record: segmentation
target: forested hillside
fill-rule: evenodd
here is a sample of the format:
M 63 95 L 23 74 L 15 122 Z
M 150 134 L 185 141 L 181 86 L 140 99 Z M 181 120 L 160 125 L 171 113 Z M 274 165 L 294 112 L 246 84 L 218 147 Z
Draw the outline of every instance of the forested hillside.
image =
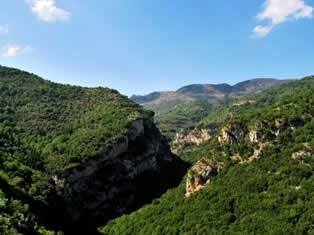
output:
M 178 187 L 169 191 L 159 199 L 132 214 L 123 216 L 112 221 L 99 230 L 104 234 L 284 234 L 314 234 L 314 228 L 314 98 L 314 77 L 309 77 L 298 81 L 267 90 L 259 94 L 245 97 L 247 101 L 237 105 L 231 104 L 218 107 L 199 123 L 205 126 L 213 122 L 220 123 L 218 130 L 211 139 L 199 145 L 186 145 L 179 156 L 194 165 Z
M 128 168 L 136 159 L 138 166 L 134 166 L 134 170 L 146 161 L 154 161 L 154 165 L 143 166 L 129 177 L 129 188 L 121 187 L 115 190 L 115 200 L 119 201 L 119 191 L 128 190 L 135 195 L 132 183 L 133 178 L 145 170 L 159 171 L 159 162 L 168 157 L 169 152 L 167 145 L 151 122 L 153 113 L 144 109 L 113 90 L 106 88 L 84 88 L 58 84 L 44 80 L 33 74 L 15 69 L 0 66 L 0 212 L 0 234 L 29 234 L 44 233 L 45 229 L 40 227 L 47 225 L 51 231 L 62 230 L 64 223 L 72 223 L 64 220 L 80 216 L 75 210 L 80 210 L 77 205 L 82 204 L 71 200 L 82 200 L 83 195 L 90 193 L 97 195 L 98 199 L 88 199 L 94 202 L 98 200 L 103 200 L 107 197 L 98 193 L 95 188 L 104 187 L 96 174 L 105 166 L 107 178 L 114 182 L 128 176 L 130 170 L 117 158 L 122 154 L 129 154 L 123 158 L 128 159 Z M 146 142 L 142 142 L 142 146 L 135 151 L 130 149 L 138 144 L 140 138 L 145 138 Z M 119 176 L 115 170 L 123 171 L 124 175 Z M 150 151 L 149 157 L 145 155 L 146 151 Z M 158 147 L 148 149 L 153 144 Z M 109 162 L 104 163 L 106 158 L 110 158 Z M 77 191 L 83 191 L 78 197 Z M 130 204 L 132 199 L 123 206 Z M 85 227 L 89 227 L 88 220 Z M 100 180 L 105 183 L 107 179 Z M 69 210 L 64 214 L 64 209 Z
M 3 67 L 0 67 L 0 83 L 1 101 L 0 106 L 1 112 L 0 121 L 6 127 L 11 127 L 18 135 L 21 143 L 28 145 L 35 152 L 41 152 L 47 162 L 47 169 L 50 171 L 58 170 L 73 164 L 81 159 L 106 150 L 110 145 L 118 140 L 125 135 L 127 128 L 129 122 L 151 114 L 145 111 L 138 105 L 121 96 L 117 91 L 106 88 L 98 88 L 88 89 L 66 85 L 61 85 L 43 80 L 36 76 L 28 73 Z
M 314 113 L 314 77 L 309 77 L 270 88 L 257 93 L 239 93 L 214 101 L 198 100 L 178 105 L 162 115 L 157 116 L 155 122 L 166 136 L 179 157 L 172 155 L 166 138 L 162 136 L 153 121 L 154 114 L 111 89 L 105 88 L 87 88 L 53 83 L 28 72 L 0 66 L 0 234 L 79 234 L 283 234 L 314 234 Z M 240 83 L 240 89 L 254 90 L 259 81 Z M 180 91 L 186 94 L 192 90 L 189 86 Z M 214 88 L 223 91 L 228 87 L 222 86 Z M 205 87 L 191 87 L 195 90 Z

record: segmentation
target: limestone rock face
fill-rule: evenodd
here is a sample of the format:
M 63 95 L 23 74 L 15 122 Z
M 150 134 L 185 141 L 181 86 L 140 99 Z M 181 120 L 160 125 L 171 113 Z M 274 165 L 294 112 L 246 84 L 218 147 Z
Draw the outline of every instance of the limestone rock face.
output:
M 254 126 L 248 129 L 250 129 L 248 135 L 248 139 L 249 137 L 250 142 L 254 143 L 258 143 L 263 141 L 263 138 L 262 129 L 265 128 L 265 123 L 261 122 L 257 121 L 259 122 L 257 122 L 253 125 Z
M 198 191 L 207 186 L 210 182 L 212 177 L 217 175 L 222 168 L 223 168 L 224 164 L 216 161 L 214 160 L 203 158 L 194 165 L 188 174 L 186 184 L 186 192 L 185 197 L 189 197 L 194 193 Z
M 291 158 L 295 160 L 299 160 L 303 158 L 309 157 L 313 157 L 313 154 L 309 152 L 301 150 L 301 151 L 296 152 L 291 155 Z
M 258 137 L 258 132 L 255 130 L 251 130 L 249 133 L 249 138 L 251 142 L 253 142 L 257 143 L 259 138 Z
M 208 128 L 195 128 L 191 130 L 187 129 L 185 129 L 178 133 L 176 135 L 174 139 L 173 144 L 177 145 L 180 144 L 189 143 L 193 143 L 199 145 L 204 142 L 212 138 L 211 134 L 212 130 Z
M 231 144 L 235 143 L 236 141 L 229 133 L 227 128 L 222 128 L 220 135 L 218 136 L 218 140 L 220 144 L 228 143 Z
M 120 142 L 113 145 L 111 149 L 104 153 L 99 153 L 98 155 L 85 160 L 78 166 L 67 170 L 60 175 L 53 177 L 56 184 L 61 188 L 58 193 L 64 202 L 66 210 L 65 214 L 70 218 L 71 223 L 76 223 L 90 217 L 100 217 L 104 220 L 116 217 L 129 210 L 135 202 L 135 200 L 144 189 L 138 183 L 139 180 L 146 185 L 152 184 L 158 180 L 165 164 L 172 164 L 173 158 L 169 146 L 164 138 L 160 133 L 151 120 L 141 119 L 130 124 L 128 134 Z M 154 178 L 154 182 L 149 180 Z
M 243 129 L 242 129 L 236 125 L 230 125 L 232 126 L 222 128 L 220 135 L 218 136 L 218 140 L 220 144 L 225 144 L 223 143 L 232 144 L 238 143 L 237 142 L 240 138 L 244 137 L 245 133 L 244 133 Z
M 303 124 L 302 120 L 298 120 L 293 123 L 286 123 L 278 119 L 274 123 L 265 121 L 256 121 L 253 125 L 249 126 L 242 122 L 236 122 L 222 128 L 218 137 L 219 144 L 237 144 L 241 140 L 246 138 L 252 143 L 260 143 L 269 141 L 275 138 L 282 132 L 289 129 L 293 131 L 295 129 L 299 126 L 302 126 Z

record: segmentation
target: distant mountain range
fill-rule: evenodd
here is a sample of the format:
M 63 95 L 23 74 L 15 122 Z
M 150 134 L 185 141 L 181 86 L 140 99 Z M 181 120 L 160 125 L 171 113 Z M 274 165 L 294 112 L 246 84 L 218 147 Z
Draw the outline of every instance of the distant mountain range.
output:
M 286 83 L 293 81 L 292 79 L 288 80 L 282 80 L 267 78 L 260 78 L 258 79 L 253 79 L 238 83 L 232 86 L 228 84 L 194 84 L 182 87 L 176 91 L 158 92 L 154 92 L 144 96 L 138 95 L 133 95 L 130 99 L 139 104 L 143 105 L 147 108 L 154 110 L 156 112 L 162 112 L 167 111 L 175 106 L 179 104 L 186 103 L 191 101 L 200 100 L 211 100 L 224 98 L 224 97 L 239 93 L 252 93 L 260 91 L 268 88 Z

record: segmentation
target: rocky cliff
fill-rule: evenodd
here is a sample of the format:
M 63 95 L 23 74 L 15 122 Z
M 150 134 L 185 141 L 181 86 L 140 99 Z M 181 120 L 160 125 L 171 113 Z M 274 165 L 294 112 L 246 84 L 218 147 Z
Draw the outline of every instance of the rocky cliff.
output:
M 155 187 L 154 191 L 161 191 L 160 186 L 165 182 L 160 182 L 162 178 L 159 174 L 163 174 L 164 166 L 171 164 L 173 160 L 168 144 L 153 123 L 151 119 L 140 119 L 133 122 L 129 125 L 128 134 L 118 143 L 105 153 L 101 153 L 84 161 L 79 165 L 73 168 L 68 169 L 61 174 L 54 177 L 54 180 L 59 189 L 58 194 L 64 202 L 66 210 L 65 214 L 70 224 L 76 224 L 81 221 L 90 218 L 102 218 L 102 220 L 116 217 L 130 210 L 135 204 L 139 203 L 137 200 L 142 197 L 141 193 L 148 194 L 145 191 Z
M 195 164 L 189 172 L 187 177 L 186 186 L 186 192 L 185 197 L 189 197 L 194 193 L 202 189 L 207 186 L 210 182 L 212 177 L 216 176 L 224 166 L 224 163 L 220 162 L 217 162 L 217 161 L 213 159 L 203 158 Z
M 205 157 L 195 164 L 189 172 L 186 183 L 186 197 L 190 196 L 194 193 L 207 186 L 210 182 L 219 172 L 227 162 L 232 165 L 239 164 L 249 164 L 261 158 L 268 157 L 270 149 L 278 151 L 289 144 L 286 142 L 290 141 L 290 145 L 284 155 L 306 165 L 310 158 L 314 156 L 313 151 L 308 139 L 303 136 L 303 131 L 307 133 L 307 128 L 313 128 L 313 114 L 309 107 L 311 107 L 311 101 L 299 99 L 293 102 L 284 102 L 262 110 L 257 109 L 256 113 L 252 112 L 249 116 L 236 117 L 221 127 L 217 135 L 213 135 L 212 139 L 216 144 L 217 149 L 221 154 L 219 159 L 224 159 L 221 163 L 217 159 L 218 152 L 212 151 L 209 157 Z M 297 142 L 298 144 L 292 145 L 291 143 Z
M 212 129 L 208 128 L 196 128 L 192 129 L 184 129 L 176 134 L 175 138 L 174 136 L 173 144 L 176 145 L 187 143 L 193 143 L 198 145 L 210 139 L 212 134 Z
M 177 184 L 181 180 L 186 169 L 171 153 L 168 143 L 153 123 L 153 112 L 144 110 L 141 106 L 120 95 L 118 91 L 107 88 L 88 88 L 58 84 L 43 79 L 33 74 L 15 69 L 0 66 L 0 93 L 1 97 L 0 108 L 1 117 L 0 124 L 0 160 L 1 176 L 5 175 L 4 185 L 0 185 L 0 198 L 2 189 L 6 185 L 10 185 L 14 192 L 23 192 L 13 196 L 23 202 L 25 198 L 20 195 L 25 195 L 34 201 L 44 205 L 44 210 L 39 209 L 34 212 L 40 218 L 47 218 L 41 224 L 54 231 L 64 231 L 68 234 L 93 234 L 99 219 L 100 223 L 105 223 L 110 219 L 132 211 L 149 202 Z M 26 223 L 22 218 L 17 226 L 17 231 L 23 231 L 22 224 Z M 34 230 L 36 226 L 26 225 Z M 19 213 L 15 210 L 12 214 Z M 183 168 L 178 169 L 178 165 Z

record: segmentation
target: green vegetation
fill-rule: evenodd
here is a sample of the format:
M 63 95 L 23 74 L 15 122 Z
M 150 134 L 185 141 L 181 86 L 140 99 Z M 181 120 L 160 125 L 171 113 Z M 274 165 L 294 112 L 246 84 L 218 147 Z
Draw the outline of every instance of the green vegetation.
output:
M 143 96 L 139 96 L 133 95 L 130 99 L 139 104 L 142 104 L 146 109 L 153 110 L 157 114 L 164 114 L 170 111 L 175 108 L 179 105 L 184 104 L 195 101 L 210 101 L 210 102 L 224 99 L 226 97 L 234 96 L 238 94 L 256 93 L 257 92 L 275 86 L 276 86 L 290 82 L 294 80 L 280 80 L 265 78 L 258 79 L 253 79 L 238 83 L 233 86 L 226 84 L 194 84 L 182 87 L 176 91 L 162 92 L 154 92 Z
M 44 227 L 39 225 L 39 219 L 30 209 L 30 205 L 26 204 L 19 200 L 13 199 L 13 197 L 8 195 L 1 190 L 0 191 L 0 230 L 1 234 L 6 235 L 32 234 L 54 235 L 54 233 L 45 229 Z
M 0 234 L 35 234 L 45 230 L 40 228 L 37 218 L 31 209 L 38 202 L 44 208 L 50 196 L 54 194 L 56 189 L 52 184 L 51 176 L 68 168 L 77 165 L 83 160 L 104 152 L 108 151 L 112 145 L 122 140 L 126 135 L 130 122 L 145 117 L 149 118 L 153 115 L 114 90 L 106 88 L 84 88 L 57 84 L 42 79 L 33 74 L 15 69 L 0 66 L 0 190 Z M 25 202 L 27 197 L 31 204 Z
M 185 100 L 175 99 L 171 100 L 167 100 L 157 104 L 154 103 L 150 104 L 145 104 L 143 105 L 145 109 L 149 110 L 153 110 L 156 114 L 162 114 L 172 110 L 174 108 L 178 105 L 184 104 L 188 101 Z
M 224 163 L 224 167 L 217 176 L 213 176 L 209 186 L 188 198 L 184 198 L 186 176 L 178 187 L 171 189 L 159 199 L 131 214 L 119 217 L 98 229 L 103 234 L 281 234 L 314 234 L 314 107 L 314 77 L 309 77 L 304 79 L 272 88 L 256 94 L 228 97 L 215 102 L 202 101 L 180 104 L 168 112 L 156 117 L 156 121 L 164 133 L 170 138 L 178 129 L 196 126 L 206 127 L 214 124 L 219 134 L 223 127 L 234 138 L 232 142 L 219 143 L 217 134 L 210 140 L 199 145 L 186 145 L 179 156 L 191 166 L 204 157 Z M 152 113 L 135 104 L 115 91 L 107 88 L 85 88 L 56 84 L 42 79 L 33 74 L 0 66 L 0 234 L 53 234 L 60 229 L 60 224 L 51 208 L 62 207 L 54 196 L 58 189 L 52 181 L 52 176 L 109 150 L 116 143 L 123 140 L 132 121 L 142 118 L 152 118 Z M 258 132 L 258 143 L 250 140 L 251 130 Z M 254 159 L 252 157 L 258 150 L 259 156 Z
M 32 149 L 34 153 L 38 154 L 37 158 L 41 158 L 45 160 L 45 166 L 48 171 L 61 170 L 65 167 L 76 163 L 83 159 L 94 155 L 99 152 L 104 152 L 111 146 L 125 136 L 128 124 L 132 121 L 151 114 L 121 95 L 116 91 L 106 88 L 90 88 L 90 89 L 57 84 L 43 80 L 32 74 L 4 67 L 0 67 L 0 90 L 1 94 L 0 101 L 0 118 L 1 124 L 5 127 L 12 127 L 18 134 L 19 142 L 28 149 Z
M 184 183 L 175 189 L 170 191 L 165 195 L 151 204 L 128 216 L 124 216 L 111 222 L 100 230 L 105 234 L 222 234 L 226 233 L 233 234 L 313 234 L 313 208 L 314 204 L 313 189 L 314 180 L 311 176 L 313 171 L 313 161 L 311 167 L 299 164 L 279 154 L 273 154 L 253 163 L 231 167 L 220 174 L 209 187 L 197 193 L 188 199 L 184 198 Z
M 294 81 L 292 80 L 260 79 L 254 79 L 239 83 L 233 86 L 227 84 L 207 85 L 196 84 L 183 87 L 175 92 L 158 92 L 152 93 L 146 96 L 132 96 L 131 99 L 143 105 L 145 109 L 156 111 L 156 124 L 171 143 L 176 133 L 183 129 L 191 129 L 196 126 L 201 127 L 217 126 L 217 124 L 221 124 L 225 119 L 230 117 L 234 112 L 242 112 L 253 107 L 269 104 L 279 98 L 279 95 L 274 96 L 272 92 L 277 91 L 275 87 L 281 84 L 287 84 L 279 90 L 284 94 L 288 94 L 294 87 L 287 85 Z M 255 93 L 273 86 L 275 90 L 267 89 L 267 93 Z M 295 89 L 300 89 L 302 85 L 298 84 Z M 286 86 L 289 91 L 284 91 Z M 248 93 L 252 95 L 245 95 Z
M 217 99 L 209 101 L 204 100 L 191 102 L 177 105 L 169 111 L 157 113 L 155 120 L 157 125 L 170 142 L 171 142 L 176 133 L 183 129 L 196 127 L 205 128 L 211 126 L 221 125 L 235 115 L 242 113 L 248 110 L 267 106 L 277 102 L 284 97 L 290 96 L 295 94 L 306 88 L 311 87 L 313 83 L 311 77 L 299 81 L 295 81 L 267 89 L 258 93 L 247 94 L 247 95 L 237 93 L 222 99 Z M 153 108 L 148 105 L 144 105 L 145 108 Z
M 205 117 L 206 117 L 209 112 L 212 112 L 214 105 L 208 101 L 194 101 L 189 103 L 178 105 L 170 111 L 162 114 L 157 114 L 155 120 L 157 125 L 160 129 L 163 134 L 168 137 L 169 141 L 171 140 L 178 130 L 191 127 L 200 121 Z
M 184 198 L 186 177 L 177 188 L 170 190 L 159 199 L 135 212 L 113 220 L 99 230 L 104 234 L 264 234 L 314 234 L 314 126 L 314 77 L 309 77 L 300 81 L 270 89 L 253 96 L 248 96 L 246 100 L 253 100 L 240 105 L 225 105 L 217 108 L 219 114 L 224 114 L 219 121 L 222 127 L 231 127 L 240 133 L 234 144 L 227 143 L 219 144 L 217 137 L 199 146 L 191 146 L 185 148 L 181 157 L 185 160 L 193 164 L 203 157 L 212 158 L 225 163 L 222 171 L 212 179 L 209 186 L 188 198 Z M 232 160 L 231 156 L 238 154 L 243 160 L 247 160 L 259 147 L 263 143 L 259 158 L 247 163 L 241 164 L 236 160 Z M 258 130 L 260 135 L 259 143 L 250 142 L 248 136 L 249 130 L 261 124 Z M 216 122 L 215 115 L 212 113 L 202 122 L 206 124 Z M 280 132 L 274 133 L 275 129 Z
M 214 111 L 209 113 L 207 117 L 201 120 L 201 122 L 195 125 L 205 126 L 210 124 L 219 122 L 221 123 L 235 115 L 240 114 L 249 110 L 257 108 L 261 108 L 266 106 L 271 105 L 281 100 L 285 97 L 293 96 L 301 92 L 307 88 L 312 90 L 313 84 L 313 77 L 308 77 L 301 80 L 292 82 L 278 86 L 267 89 L 256 94 L 249 94 L 245 96 L 237 96 L 233 97 L 234 99 L 230 98 L 226 99 L 218 105 Z

